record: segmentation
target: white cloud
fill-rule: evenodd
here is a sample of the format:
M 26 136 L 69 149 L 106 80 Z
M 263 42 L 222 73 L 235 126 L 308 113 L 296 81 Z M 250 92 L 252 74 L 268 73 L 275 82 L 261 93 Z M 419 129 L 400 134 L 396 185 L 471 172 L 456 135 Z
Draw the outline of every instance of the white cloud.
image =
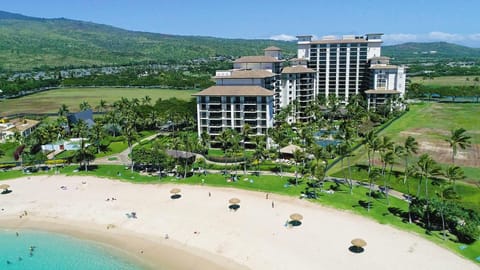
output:
M 418 37 L 416 34 L 409 34 L 399 33 L 397 34 L 385 34 L 383 37 L 384 41 L 390 43 L 397 43 L 410 42 L 417 41 Z
M 450 33 L 437 31 L 433 31 L 428 33 L 415 34 L 407 33 L 399 33 L 385 34 L 383 38 L 386 44 L 396 44 L 408 42 L 429 42 L 442 41 L 461 44 L 478 47 L 480 46 L 480 33 L 461 34 L 457 33 Z
M 480 33 L 476 33 L 474 34 L 470 34 L 468 35 L 468 39 L 475 41 L 480 41 Z
M 436 41 L 455 41 L 464 40 L 464 36 L 460 34 L 449 33 L 441 32 L 431 32 L 426 36 L 430 39 Z
M 296 40 L 296 37 L 294 36 L 289 35 L 285 34 L 278 34 L 280 35 L 275 35 L 270 37 L 270 39 L 275 40 L 288 41 L 292 41 Z

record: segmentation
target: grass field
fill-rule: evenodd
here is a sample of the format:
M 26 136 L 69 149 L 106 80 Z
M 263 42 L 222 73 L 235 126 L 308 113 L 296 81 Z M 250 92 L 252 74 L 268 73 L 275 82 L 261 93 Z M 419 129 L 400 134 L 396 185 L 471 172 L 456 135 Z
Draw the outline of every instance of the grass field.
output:
M 135 98 L 140 99 L 148 95 L 152 98 L 152 104 L 160 98 L 165 99 L 175 97 L 179 99 L 188 100 L 192 98 L 192 94 L 199 91 L 195 90 L 154 89 L 135 88 L 61 88 L 47 91 L 15 99 L 4 100 L 0 101 L 0 116 L 3 116 L 18 113 L 56 113 L 62 104 L 66 104 L 71 112 L 79 111 L 79 104 L 86 100 L 94 109 L 98 105 L 101 99 L 104 99 L 109 105 L 123 97 L 130 99 Z
M 429 78 L 424 79 L 423 77 L 412 77 L 411 80 L 412 83 L 419 83 L 424 85 L 447 86 L 461 86 L 480 85 L 480 82 L 475 82 L 474 80 L 475 78 L 479 78 L 480 80 L 480 76 L 443 76 L 441 77 L 435 77 L 431 79 Z
M 403 144 L 408 135 L 414 137 L 419 143 L 419 155 L 423 153 L 427 153 L 431 154 L 433 158 L 444 166 L 451 163 L 451 149 L 449 145 L 445 140 L 449 136 L 452 129 L 463 128 L 467 130 L 467 134 L 472 137 L 472 146 L 465 150 L 459 149 L 455 160 L 456 164 L 463 167 L 468 181 L 480 183 L 480 125 L 478 119 L 478 115 L 480 115 L 480 107 L 478 104 L 442 103 L 428 102 L 430 103 L 411 104 L 409 111 L 400 118 L 395 121 L 378 135 L 381 136 L 390 136 L 396 144 Z M 367 164 L 367 156 L 363 146 L 354 153 L 351 159 L 351 164 Z M 333 174 L 341 170 L 339 162 L 328 174 Z M 402 169 L 399 163 L 398 170 Z

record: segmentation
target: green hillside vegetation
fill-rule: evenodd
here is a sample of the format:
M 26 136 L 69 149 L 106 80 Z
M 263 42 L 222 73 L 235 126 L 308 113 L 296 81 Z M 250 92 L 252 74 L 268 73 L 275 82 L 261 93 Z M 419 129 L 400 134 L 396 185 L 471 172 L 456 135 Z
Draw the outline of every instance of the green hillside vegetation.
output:
M 122 97 L 130 99 L 135 98 L 140 99 L 148 95 L 154 101 L 161 99 L 165 100 L 174 97 L 184 100 L 188 100 L 192 98 L 192 94 L 198 92 L 198 90 L 183 90 L 161 89 L 129 88 L 65 88 L 52 90 L 38 93 L 20 98 L 4 100 L 0 101 L 0 108 L 1 106 L 0 116 L 3 116 L 18 113 L 56 113 L 61 105 L 64 104 L 72 111 L 79 111 L 79 104 L 85 100 L 93 109 L 99 105 L 101 99 L 105 100 L 107 104 L 111 104 Z
M 480 56 L 480 48 L 472 48 L 460 45 L 443 42 L 436 42 L 418 43 L 410 42 L 402 44 L 382 47 L 382 55 L 392 57 L 394 62 L 399 63 L 431 62 L 453 60 L 464 60 L 477 61 Z M 435 53 L 431 53 L 431 51 L 435 51 Z
M 176 62 L 200 58 L 219 56 L 229 56 L 254 55 L 263 53 L 263 49 L 273 45 L 281 48 L 288 54 L 294 55 L 296 44 L 292 42 L 265 40 L 226 39 L 209 37 L 169 35 L 125 30 L 111 26 L 67 19 L 42 19 L 0 12 L 0 68 L 7 70 L 28 70 L 33 68 L 62 67 L 76 66 L 111 65 L 152 62 Z

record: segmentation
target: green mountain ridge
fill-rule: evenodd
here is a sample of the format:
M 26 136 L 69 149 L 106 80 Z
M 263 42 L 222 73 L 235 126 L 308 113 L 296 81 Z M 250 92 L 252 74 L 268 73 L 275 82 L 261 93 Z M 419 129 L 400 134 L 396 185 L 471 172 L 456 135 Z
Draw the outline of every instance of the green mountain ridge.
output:
M 64 68 L 86 66 L 124 65 L 153 62 L 158 63 L 176 63 L 188 60 L 218 56 L 234 57 L 263 54 L 263 49 L 269 46 L 276 46 L 282 48 L 287 57 L 296 55 L 296 43 L 292 42 L 263 39 L 233 39 L 199 36 L 183 36 L 125 30 L 117 27 L 89 22 L 59 18 L 54 19 L 36 18 L 8 12 L 0 11 L 0 71 L 16 71 L 60 67 Z M 478 59 L 480 55 L 480 50 L 463 46 L 441 42 L 434 43 L 408 43 L 383 47 L 383 55 L 393 57 L 395 63 L 403 63 L 457 59 Z M 434 54 L 421 54 L 426 51 L 438 51 Z
M 79 66 L 131 64 L 150 62 L 175 62 L 217 56 L 228 56 L 237 57 L 243 55 L 250 55 L 263 54 L 263 49 L 269 46 L 276 46 L 282 48 L 287 55 L 294 55 L 296 48 L 296 44 L 292 42 L 266 40 L 228 39 L 211 37 L 170 35 L 126 30 L 106 25 L 66 19 L 42 19 L 4 12 L 0 12 L 0 68 L 4 70 L 26 70 L 34 68 Z
M 468 61 L 477 61 L 480 57 L 480 48 L 475 48 L 444 42 L 426 42 L 422 43 L 416 42 L 410 42 L 401 44 L 389 46 L 384 46 L 382 49 L 382 54 L 390 57 L 395 58 L 395 62 L 403 63 L 437 61 L 446 61 L 450 60 L 455 61 L 463 60 Z

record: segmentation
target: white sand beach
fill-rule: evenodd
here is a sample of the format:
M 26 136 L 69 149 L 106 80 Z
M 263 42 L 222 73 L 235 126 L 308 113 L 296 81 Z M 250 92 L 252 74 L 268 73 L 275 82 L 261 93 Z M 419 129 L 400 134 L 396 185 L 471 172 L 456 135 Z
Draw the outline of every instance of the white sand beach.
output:
M 0 196 L 0 228 L 33 228 L 64 233 L 101 242 L 120 248 L 152 270 L 161 265 L 171 270 L 182 269 L 349 269 L 479 269 L 479 265 L 469 261 L 414 234 L 402 231 L 353 214 L 328 208 L 299 199 L 270 194 L 267 200 L 264 193 L 204 186 L 135 184 L 91 177 L 69 177 L 58 175 L 54 176 L 39 176 L 3 181 L 11 186 L 12 193 Z M 363 253 L 353 253 L 348 250 L 352 238 L 363 238 L 368 243 Z M 303 214 L 302 224 L 297 227 L 285 227 L 291 213 Z M 240 207 L 236 212 L 228 209 L 228 200 L 233 197 L 241 199 Z M 174 187 L 181 188 L 181 198 L 173 200 L 169 191 Z M 130 218 L 125 214 L 135 212 L 137 218 Z

